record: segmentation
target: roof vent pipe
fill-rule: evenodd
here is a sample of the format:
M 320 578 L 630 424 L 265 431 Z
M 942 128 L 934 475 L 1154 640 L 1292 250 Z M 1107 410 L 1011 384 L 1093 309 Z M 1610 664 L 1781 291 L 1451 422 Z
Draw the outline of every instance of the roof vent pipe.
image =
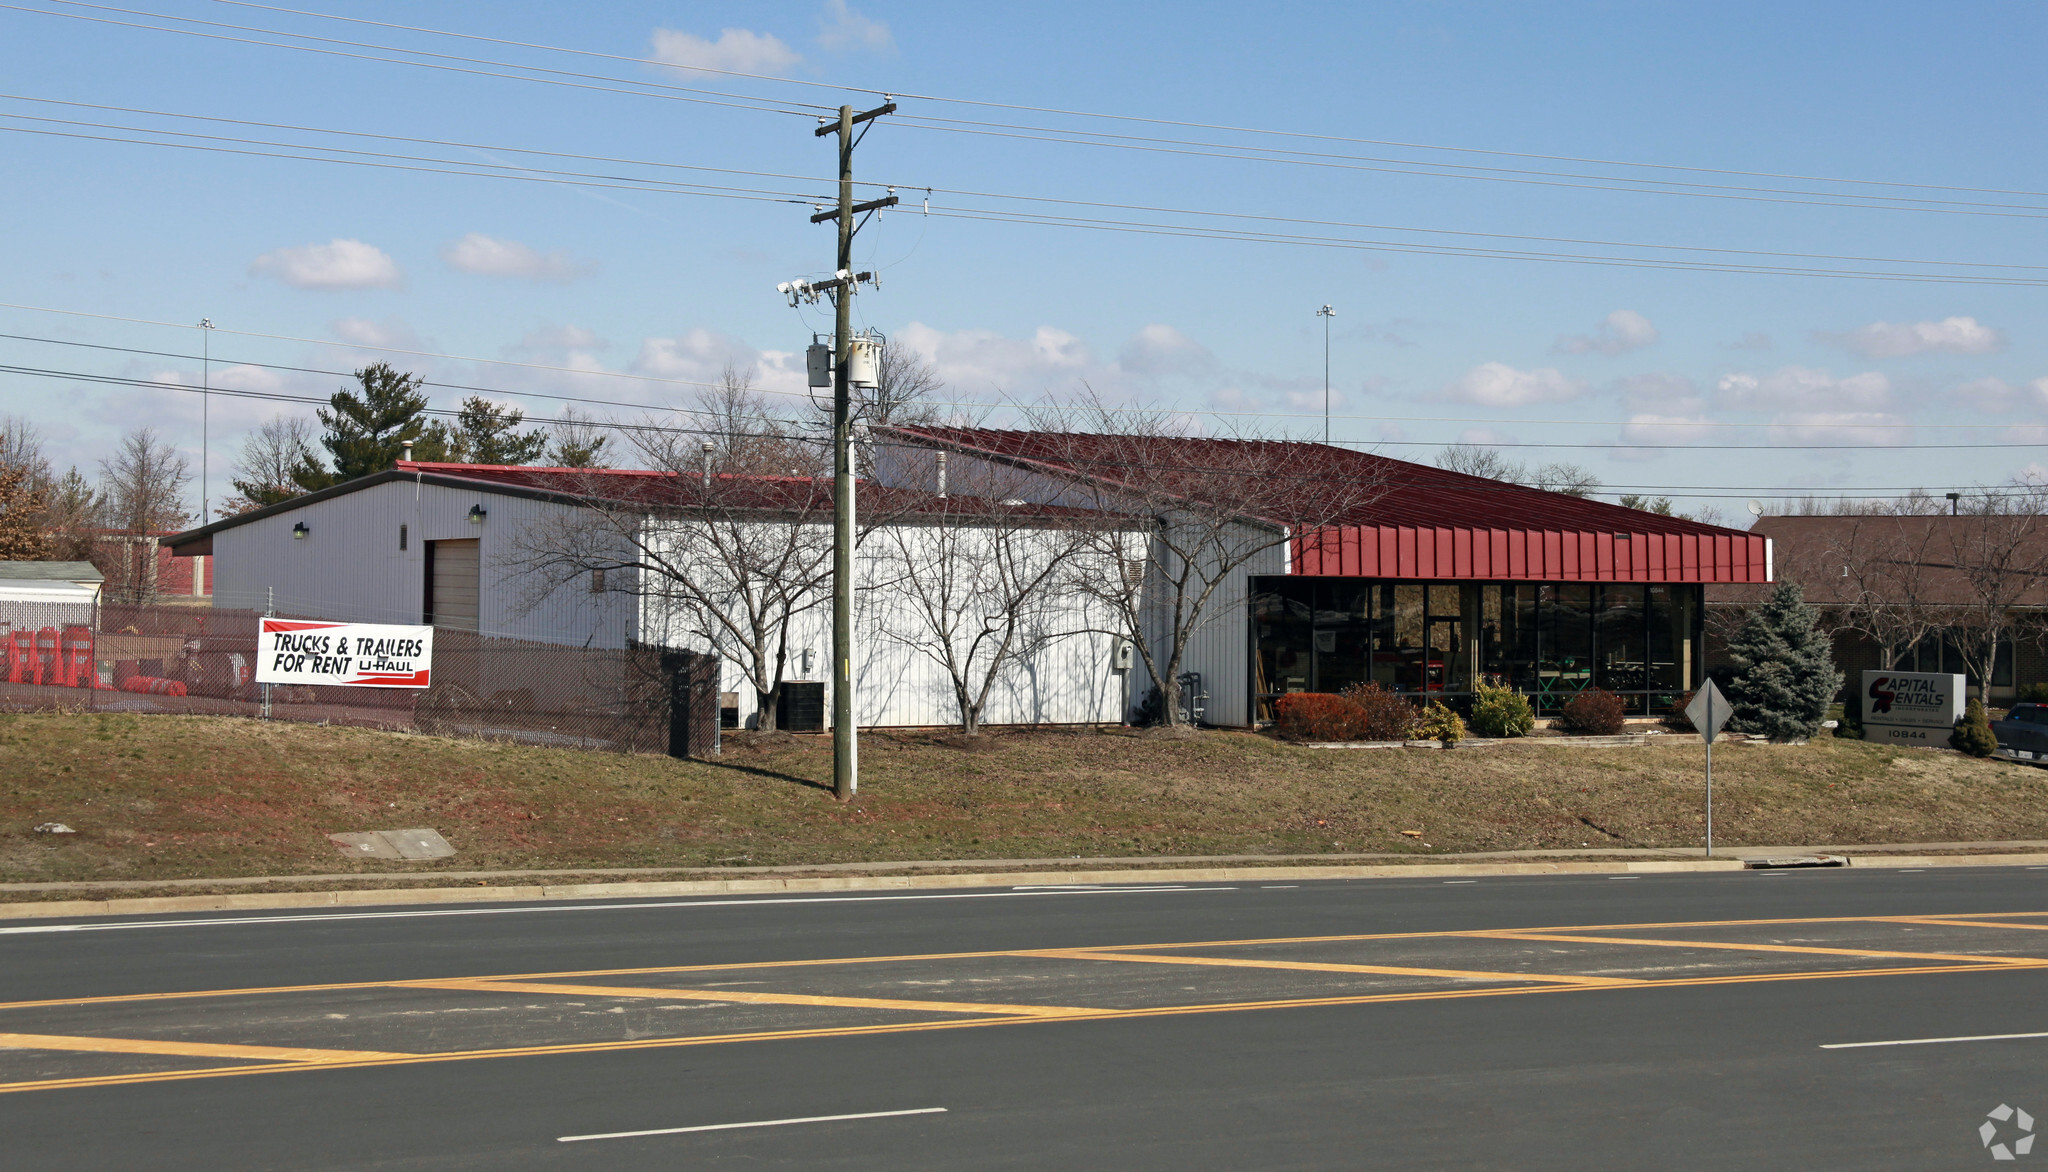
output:
M 947 452 L 941 451 L 936 454 L 937 493 L 938 499 L 945 499 L 947 495 Z
M 401 450 L 401 460 L 405 462 L 413 462 L 413 450 L 414 440 L 407 439 L 402 441 Z
M 701 444 L 701 484 L 707 494 L 710 486 L 714 444 L 707 440 Z

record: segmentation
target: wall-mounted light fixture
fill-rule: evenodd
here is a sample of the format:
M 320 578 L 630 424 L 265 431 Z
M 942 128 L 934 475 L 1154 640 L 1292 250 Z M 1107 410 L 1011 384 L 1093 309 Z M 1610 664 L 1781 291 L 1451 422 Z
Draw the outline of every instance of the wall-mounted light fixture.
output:
M 469 521 L 473 524 L 482 524 L 487 514 L 482 504 L 473 504 L 467 515 Z
M 304 540 L 309 534 L 310 530 L 303 521 L 299 521 L 293 526 L 292 533 L 294 540 Z

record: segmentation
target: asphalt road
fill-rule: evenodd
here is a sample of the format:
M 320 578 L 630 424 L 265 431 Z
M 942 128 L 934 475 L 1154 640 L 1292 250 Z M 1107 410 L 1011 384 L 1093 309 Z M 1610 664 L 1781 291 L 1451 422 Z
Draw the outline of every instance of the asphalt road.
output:
M 6 1169 L 699 1167 L 1018 1168 L 1945 1168 L 2048 1159 L 2022 1147 L 2036 1111 L 2048 1116 L 2048 1036 L 1824 1049 L 1833 1045 L 2048 1032 L 2048 869 L 1975 869 L 1393 880 L 1101 891 L 1017 890 L 311 912 L 0 924 L 0 1158 Z

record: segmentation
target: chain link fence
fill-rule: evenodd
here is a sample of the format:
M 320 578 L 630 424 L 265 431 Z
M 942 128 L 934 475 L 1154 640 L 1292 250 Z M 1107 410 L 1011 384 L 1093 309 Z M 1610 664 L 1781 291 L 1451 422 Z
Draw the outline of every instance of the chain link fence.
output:
M 591 750 L 709 756 L 719 752 L 718 661 L 714 656 L 663 648 L 596 649 L 544 644 L 444 628 L 435 629 L 431 688 L 414 690 L 333 686 L 259 685 L 254 680 L 261 612 L 161 603 L 0 601 L 0 710 L 204 714 L 341 725 Z M 279 614 L 287 618 L 321 619 L 326 616 Z

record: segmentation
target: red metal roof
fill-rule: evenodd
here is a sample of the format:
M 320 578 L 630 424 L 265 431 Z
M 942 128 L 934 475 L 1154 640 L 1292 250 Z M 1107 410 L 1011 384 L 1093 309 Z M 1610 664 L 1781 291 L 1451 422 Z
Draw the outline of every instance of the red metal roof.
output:
M 400 461 L 397 470 L 577 497 L 659 507 L 732 509 L 830 514 L 834 484 L 829 478 L 712 474 L 708 491 L 700 475 L 650 470 L 565 468 Z M 857 505 L 863 516 L 875 519 L 907 515 L 970 517 L 1000 515 L 1073 520 L 1099 520 L 1113 515 L 1093 510 L 959 495 L 940 497 L 929 491 L 886 486 L 863 480 L 856 483 Z
M 1258 513 L 1277 523 L 1302 525 L 1292 544 L 1292 573 L 1376 578 L 1747 583 L 1770 581 L 1768 542 L 1760 535 L 1323 444 L 1182 437 L 1094 436 L 1076 433 L 925 427 L 885 429 L 902 438 L 1086 477 L 1109 484 L 1133 483 L 1139 463 L 1149 484 L 1180 483 L 1194 496 L 1217 491 L 1218 471 L 1270 466 L 1294 488 L 1259 494 Z M 1355 502 L 1333 512 L 1326 503 L 1335 497 Z M 1330 485 L 1341 480 L 1350 491 L 1334 494 Z

